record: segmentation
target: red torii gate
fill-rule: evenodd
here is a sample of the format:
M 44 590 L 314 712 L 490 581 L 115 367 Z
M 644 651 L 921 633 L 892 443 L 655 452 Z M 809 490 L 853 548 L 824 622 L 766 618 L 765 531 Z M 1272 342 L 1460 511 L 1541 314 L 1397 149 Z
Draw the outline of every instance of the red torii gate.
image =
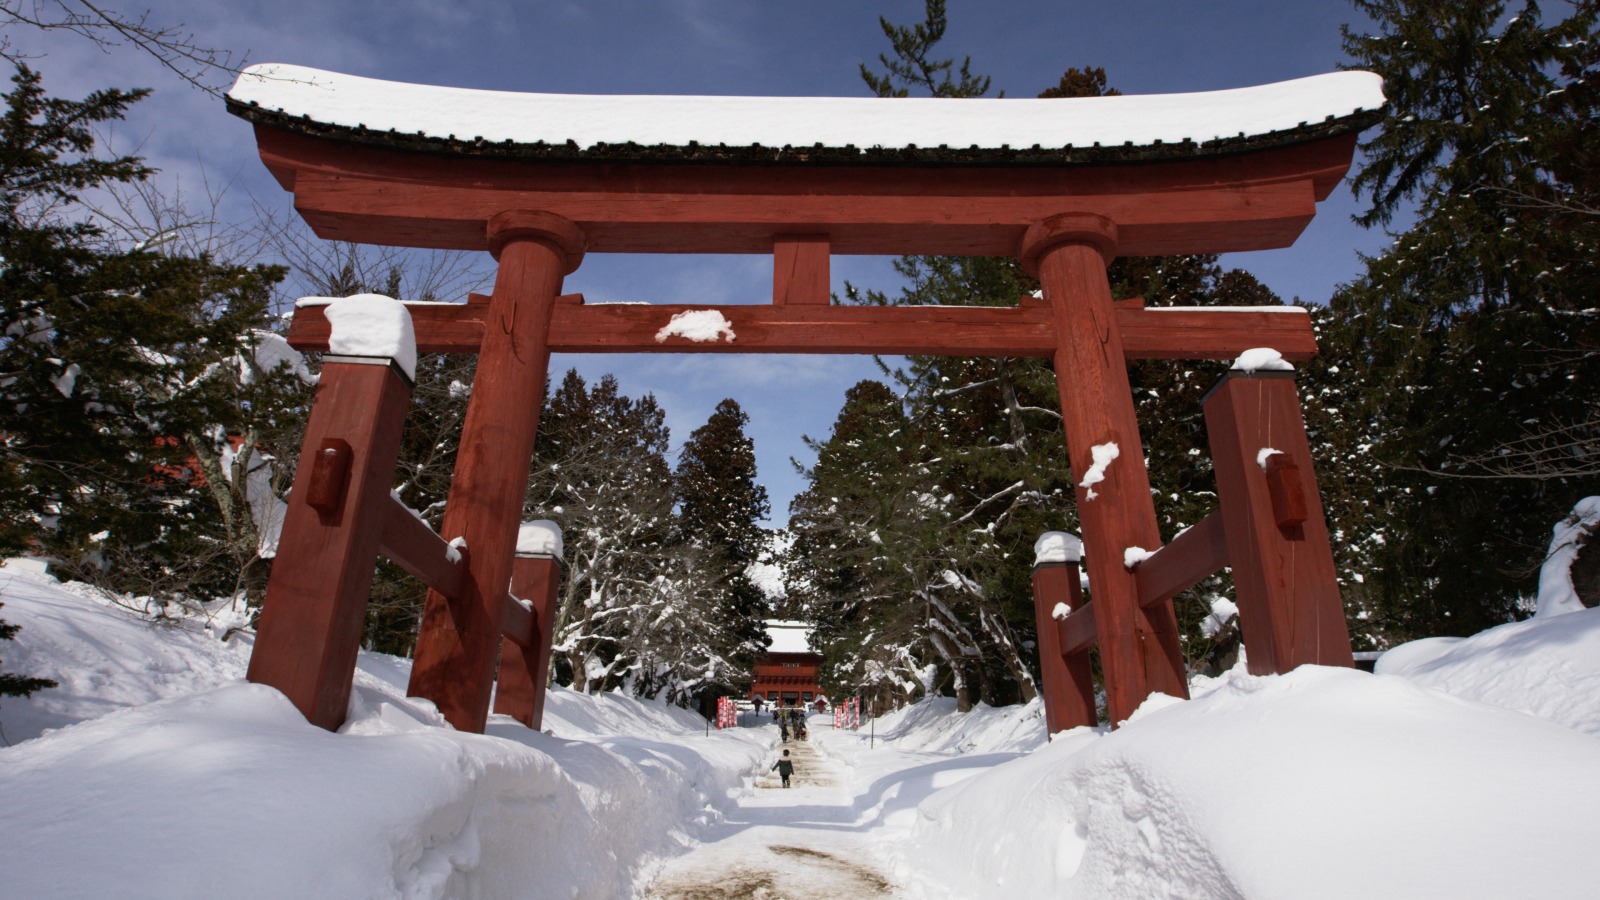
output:
M 375 555 L 386 554 L 430 585 L 409 692 L 433 700 L 457 729 L 483 730 L 503 637 L 523 648 L 517 664 L 501 666 L 501 709 L 537 727 L 558 560 L 515 560 L 517 536 L 550 352 L 856 353 L 1052 357 L 1057 373 L 1072 471 L 1089 472 L 1097 445 L 1124 448 L 1101 482 L 1077 490 L 1094 602 L 1060 623 L 1048 614 L 1075 582 L 1035 578 L 1050 729 L 1094 722 L 1093 691 L 1073 660 L 1098 641 L 1112 722 L 1124 720 L 1152 691 L 1188 696 L 1171 596 L 1225 565 L 1234 566 L 1253 672 L 1285 671 L 1301 663 L 1351 664 L 1349 644 L 1294 386 L 1279 373 L 1229 378 L 1206 403 L 1222 509 L 1134 568 L 1123 564 L 1125 547 L 1161 547 L 1126 370 L 1127 358 L 1228 358 L 1261 346 L 1301 361 L 1317 352 L 1309 319 L 1300 309 L 1154 309 L 1111 298 L 1105 267 L 1114 256 L 1243 251 L 1290 245 L 1348 169 L 1356 138 L 1383 104 L 1377 76 L 1352 72 L 1217 94 L 1017 101 L 852 100 L 518 95 L 387 83 L 271 64 L 248 69 L 228 96 L 229 110 L 253 123 L 262 159 L 320 237 L 365 243 L 492 252 L 500 263 L 492 295 L 453 305 L 410 305 L 419 352 L 478 352 L 479 360 L 441 533 L 466 539 L 465 559 L 451 563 L 442 541 L 388 496 L 410 384 L 397 369 L 343 356 L 325 359 L 248 678 L 281 688 L 314 723 L 336 729 L 343 721 Z M 830 306 L 828 264 L 832 254 L 1014 255 L 1042 283 L 1043 299 L 1022 298 L 1014 308 Z M 772 253 L 773 303 L 757 306 L 590 305 L 560 289 L 587 253 Z M 709 308 L 724 317 L 734 337 L 703 343 L 672 334 L 673 315 Z M 318 306 L 296 311 L 289 342 L 301 350 L 327 350 L 330 327 Z M 1280 453 L 1258 467 L 1256 453 L 1269 446 Z M 782 135 L 826 135 L 811 145 Z

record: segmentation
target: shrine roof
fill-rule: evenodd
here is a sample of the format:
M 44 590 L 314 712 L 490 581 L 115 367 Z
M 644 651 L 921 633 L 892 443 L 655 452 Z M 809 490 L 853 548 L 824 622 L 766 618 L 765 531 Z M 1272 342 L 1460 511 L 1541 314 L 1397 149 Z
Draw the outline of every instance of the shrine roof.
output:
M 1252 87 L 1211 92 L 1052 99 L 983 99 L 573 95 L 507 92 L 399 83 L 282 64 L 259 64 L 245 70 L 226 97 L 230 111 L 254 123 L 353 143 L 474 156 L 618 162 L 720 162 L 857 165 L 1065 165 L 1206 157 L 1298 143 L 1360 130 L 1373 123 L 1384 104 L 1381 77 L 1369 72 L 1347 71 Z
M 804 654 L 814 652 L 809 644 L 808 632 L 813 628 L 810 624 L 802 622 L 780 621 L 775 620 L 766 622 L 766 632 L 771 642 L 767 652 L 771 654 L 787 653 Z

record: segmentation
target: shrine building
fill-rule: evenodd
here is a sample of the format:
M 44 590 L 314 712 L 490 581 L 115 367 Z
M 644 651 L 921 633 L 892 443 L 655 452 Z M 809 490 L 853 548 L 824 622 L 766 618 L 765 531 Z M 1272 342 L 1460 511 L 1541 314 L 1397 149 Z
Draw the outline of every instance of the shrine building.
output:
M 820 685 L 821 655 L 812 651 L 806 633 L 809 626 L 804 622 L 768 621 L 767 632 L 772 644 L 754 665 L 754 677 L 749 696 L 753 700 L 759 698 L 774 706 L 812 706 L 819 699 L 826 700 Z

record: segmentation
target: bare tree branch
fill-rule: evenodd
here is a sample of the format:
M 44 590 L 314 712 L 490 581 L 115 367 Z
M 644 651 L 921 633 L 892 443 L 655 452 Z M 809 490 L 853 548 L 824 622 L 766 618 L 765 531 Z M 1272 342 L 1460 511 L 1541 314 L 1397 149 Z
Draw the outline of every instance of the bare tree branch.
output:
M 107 8 L 89 0 L 0 0 L 0 57 L 19 64 L 34 56 L 19 48 L 13 37 L 17 29 L 64 32 L 77 35 L 92 42 L 105 52 L 124 46 L 131 46 L 145 53 L 186 82 L 213 95 L 220 95 L 223 86 L 211 80 L 221 77 L 230 82 L 245 62 L 245 53 L 236 60 L 231 50 L 204 46 L 182 23 L 164 24 L 153 22 L 149 9 L 131 15 Z

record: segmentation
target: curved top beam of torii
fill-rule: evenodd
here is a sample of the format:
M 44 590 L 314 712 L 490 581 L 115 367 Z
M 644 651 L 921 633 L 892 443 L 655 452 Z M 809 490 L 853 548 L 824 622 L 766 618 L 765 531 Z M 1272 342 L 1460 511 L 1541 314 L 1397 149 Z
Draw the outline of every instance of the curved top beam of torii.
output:
M 868 321 L 891 314 L 828 307 L 827 258 L 832 254 L 1018 256 L 1027 229 L 1059 215 L 1086 214 L 1115 226 L 1117 256 L 1275 249 L 1293 243 L 1349 167 L 1358 131 L 1373 123 L 1384 103 L 1380 78 L 1367 72 L 1345 72 L 1250 88 L 1206 93 L 1035 100 L 586 96 L 508 93 L 394 83 L 271 63 L 248 68 L 227 96 L 230 111 L 254 123 L 262 158 L 315 232 L 324 238 L 400 246 L 487 251 L 489 219 L 518 209 L 553 214 L 578 226 L 588 252 L 775 254 L 774 305 L 728 308 L 737 344 L 655 340 L 668 308 L 646 311 L 567 304 L 551 324 L 554 350 L 915 353 L 1049 355 L 1053 324 L 1043 309 L 969 310 Z M 1308 322 L 1264 313 L 1231 317 L 1216 339 L 1141 345 L 1140 331 L 1206 337 L 1206 323 L 1124 309 L 1130 356 L 1226 356 L 1270 342 L 1292 359 L 1314 354 Z M 314 350 L 318 315 L 297 316 L 297 345 Z M 467 349 L 469 328 L 431 349 Z M 437 315 L 468 325 L 469 312 L 451 310 Z M 871 333 L 840 331 L 847 321 Z M 1258 331 L 1253 343 L 1233 332 Z

